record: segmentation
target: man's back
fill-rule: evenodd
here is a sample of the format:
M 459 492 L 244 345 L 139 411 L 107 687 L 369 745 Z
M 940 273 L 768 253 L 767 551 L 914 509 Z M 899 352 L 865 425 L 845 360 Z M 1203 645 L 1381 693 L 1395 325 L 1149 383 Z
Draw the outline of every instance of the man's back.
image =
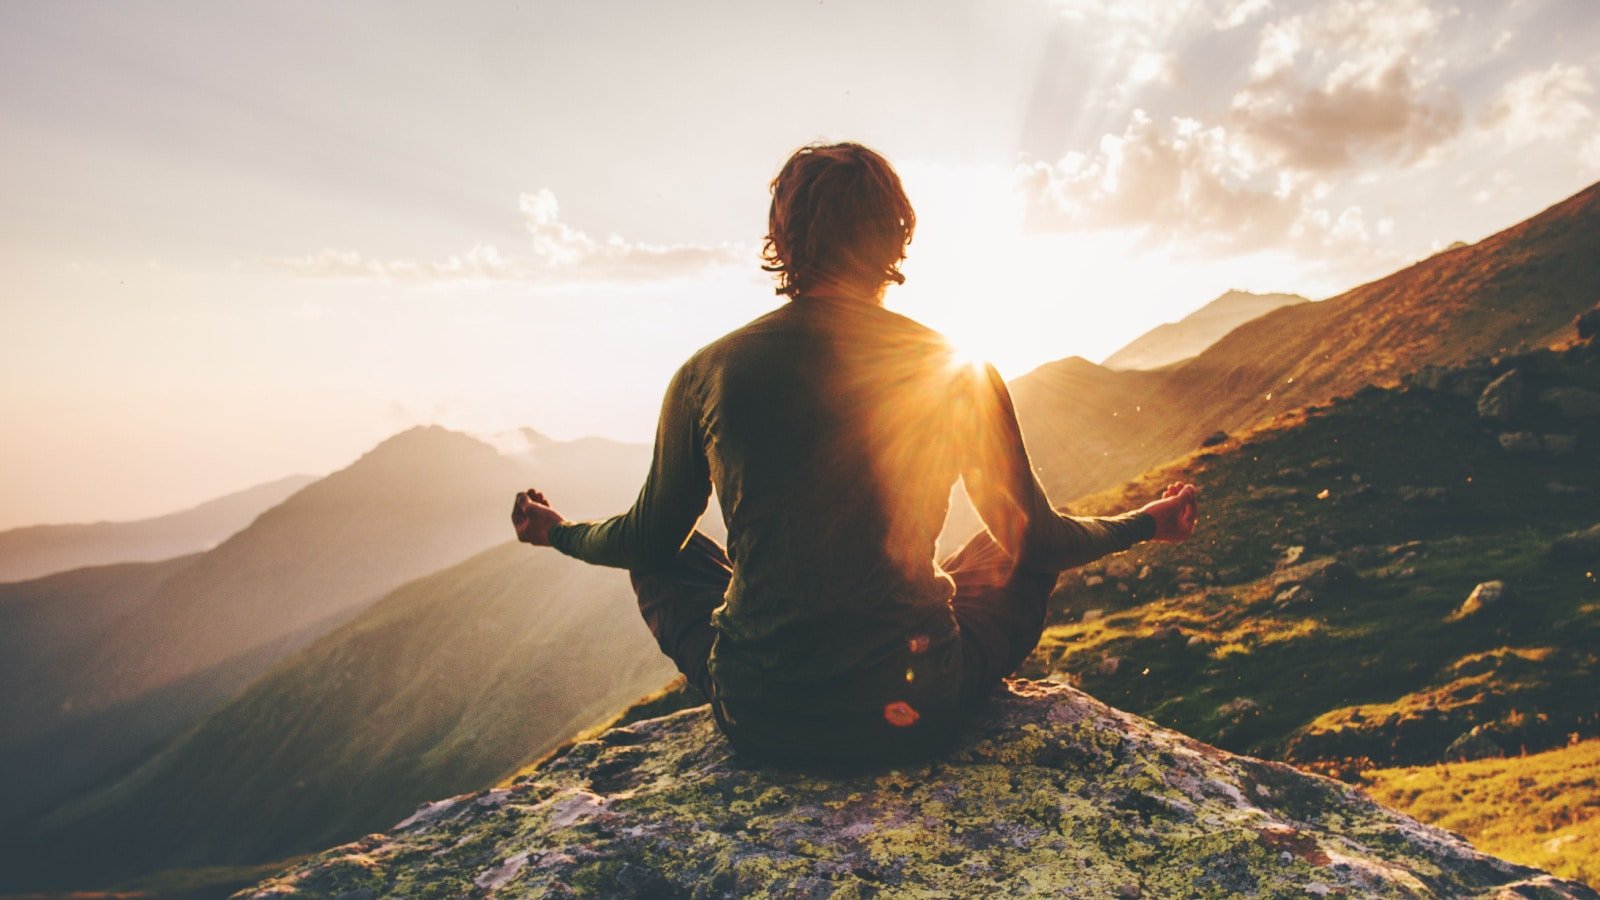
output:
M 819 685 L 844 682 L 900 651 L 914 635 L 938 644 L 954 632 L 949 602 L 953 587 L 934 565 L 935 543 L 962 460 L 959 395 L 972 384 L 941 335 L 875 304 L 839 299 L 799 298 L 712 344 L 686 363 L 685 398 L 703 431 L 710 473 L 727 520 L 733 575 L 725 604 L 712 618 L 720 635 L 711 668 L 724 697 L 753 698 L 796 693 L 811 696 Z

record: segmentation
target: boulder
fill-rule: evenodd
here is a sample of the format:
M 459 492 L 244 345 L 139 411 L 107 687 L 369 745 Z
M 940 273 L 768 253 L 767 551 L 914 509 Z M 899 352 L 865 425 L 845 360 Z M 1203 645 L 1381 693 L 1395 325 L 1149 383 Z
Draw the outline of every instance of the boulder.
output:
M 1600 523 L 1592 526 L 1560 536 L 1553 541 L 1550 547 L 1550 555 L 1555 558 L 1593 564 L 1600 563 Z
M 1578 419 L 1589 419 L 1600 418 L 1600 393 L 1582 388 L 1566 386 L 1550 388 L 1542 392 L 1539 398 L 1541 403 L 1556 408 L 1564 417 Z
M 1230 438 L 1226 432 L 1218 430 L 1210 434 L 1202 440 L 1201 447 L 1212 447 L 1224 443 Z
M 1066 685 L 1019 681 L 1000 692 L 943 759 L 898 768 L 832 775 L 751 765 L 732 757 L 704 707 L 630 725 L 578 743 L 512 784 L 427 805 L 393 829 L 314 855 L 241 894 L 240 898 L 492 896 L 501 897 L 863 897 L 867 896 L 1292 897 L 1537 896 L 1596 900 L 1591 888 L 1477 852 L 1462 838 L 1380 806 L 1358 789 L 1281 764 L 1230 754 L 1111 708 Z
M 1539 455 L 1543 449 L 1538 436 L 1532 432 L 1520 431 L 1499 434 L 1498 441 L 1501 447 L 1509 455 L 1519 457 L 1527 457 Z
M 1354 567 L 1334 557 L 1324 557 L 1305 563 L 1281 569 L 1272 576 L 1272 587 L 1278 594 L 1293 586 L 1302 586 L 1312 592 L 1341 589 L 1357 582 L 1360 578 Z
M 1522 373 L 1516 369 L 1511 369 L 1488 384 L 1480 395 L 1477 401 L 1477 412 L 1480 417 L 1502 421 L 1510 420 L 1519 414 L 1523 405 L 1525 388 Z
M 1505 750 L 1487 734 L 1481 726 L 1474 726 L 1472 729 L 1458 737 L 1448 745 L 1444 753 L 1444 759 L 1448 761 L 1469 761 L 1490 758 L 1497 758 L 1505 756 Z
M 1506 600 L 1512 595 L 1508 586 L 1503 580 L 1493 580 L 1477 584 L 1458 610 L 1458 615 L 1463 616 L 1474 614 L 1485 608 L 1493 606 Z

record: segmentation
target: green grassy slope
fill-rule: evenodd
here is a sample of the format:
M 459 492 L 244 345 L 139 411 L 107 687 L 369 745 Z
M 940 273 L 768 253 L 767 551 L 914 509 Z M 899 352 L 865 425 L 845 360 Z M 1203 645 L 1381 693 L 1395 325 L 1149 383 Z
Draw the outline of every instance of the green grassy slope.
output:
M 1106 511 L 1133 506 L 1180 478 L 1201 484 L 1203 515 L 1195 539 L 1182 546 L 1147 545 L 1064 577 L 1052 623 L 1026 672 L 1069 678 L 1104 700 L 1229 749 L 1284 759 L 1345 774 L 1367 765 L 1432 762 L 1476 725 L 1483 741 L 1504 751 L 1538 750 L 1565 742 L 1569 733 L 1600 734 L 1600 563 L 1551 558 L 1551 539 L 1600 520 L 1600 420 L 1571 419 L 1531 401 L 1544 388 L 1561 384 L 1600 389 L 1600 365 L 1593 350 L 1513 360 L 1462 375 L 1465 396 L 1425 389 L 1366 390 L 1347 400 L 1284 418 L 1259 431 L 1153 471 L 1135 483 L 1085 500 L 1079 511 Z M 1472 403 L 1476 387 L 1514 362 L 1529 374 L 1530 413 L 1511 428 L 1574 435 L 1578 450 L 1566 457 L 1510 455 L 1496 440 L 1501 428 L 1479 420 Z M 1335 558 L 1345 564 L 1343 583 L 1288 592 L 1296 571 L 1283 562 L 1296 553 L 1299 567 Z M 1454 615 L 1476 583 L 1506 579 L 1513 598 L 1469 616 Z
M 1593 740 L 1526 756 L 1406 768 L 1372 770 L 1362 773 L 1362 783 L 1375 800 L 1424 821 L 1464 835 L 1478 848 L 1510 860 L 1539 867 L 1562 876 L 1600 886 L 1600 741 Z
M 20 854 L 8 866 L 25 883 L 89 886 L 167 867 L 252 863 L 311 850 L 394 824 L 420 803 L 485 785 L 672 676 L 637 614 L 625 572 L 590 567 L 548 551 L 507 543 L 394 591 L 361 615 L 280 664 L 250 688 L 119 782 L 58 810 L 25 835 L 7 843 Z

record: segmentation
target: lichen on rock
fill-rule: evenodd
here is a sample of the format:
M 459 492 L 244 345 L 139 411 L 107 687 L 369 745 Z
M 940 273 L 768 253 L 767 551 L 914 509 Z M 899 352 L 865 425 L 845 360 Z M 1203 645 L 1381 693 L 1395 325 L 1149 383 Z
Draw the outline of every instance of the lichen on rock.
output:
M 237 896 L 243 898 L 430 897 L 895 897 L 1053 896 L 1078 897 L 1600 897 L 1591 889 L 1474 851 L 1464 840 L 1379 806 L 1354 788 L 1283 765 L 1230 754 L 1107 706 L 1066 685 L 1013 680 L 994 698 L 955 749 L 940 760 L 880 771 L 828 774 L 751 765 L 732 756 L 704 707 L 615 729 L 578 744 L 508 787 L 430 804 L 395 828 L 322 853 Z

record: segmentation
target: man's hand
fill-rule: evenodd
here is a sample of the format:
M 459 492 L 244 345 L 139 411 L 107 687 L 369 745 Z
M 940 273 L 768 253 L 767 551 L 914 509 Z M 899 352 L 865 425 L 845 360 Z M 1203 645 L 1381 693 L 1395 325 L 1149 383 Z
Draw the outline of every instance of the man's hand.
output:
M 562 516 L 551 507 L 543 494 L 537 490 L 531 488 L 524 492 L 517 494 L 512 513 L 512 523 L 520 541 L 539 546 L 550 546 L 549 533 L 551 527 L 564 521 Z
M 1197 496 L 1199 491 L 1193 484 L 1173 483 L 1166 488 L 1161 498 L 1142 507 L 1140 511 L 1150 514 L 1156 520 L 1156 533 L 1151 540 L 1172 543 L 1181 543 L 1190 537 L 1195 527 L 1198 516 Z

